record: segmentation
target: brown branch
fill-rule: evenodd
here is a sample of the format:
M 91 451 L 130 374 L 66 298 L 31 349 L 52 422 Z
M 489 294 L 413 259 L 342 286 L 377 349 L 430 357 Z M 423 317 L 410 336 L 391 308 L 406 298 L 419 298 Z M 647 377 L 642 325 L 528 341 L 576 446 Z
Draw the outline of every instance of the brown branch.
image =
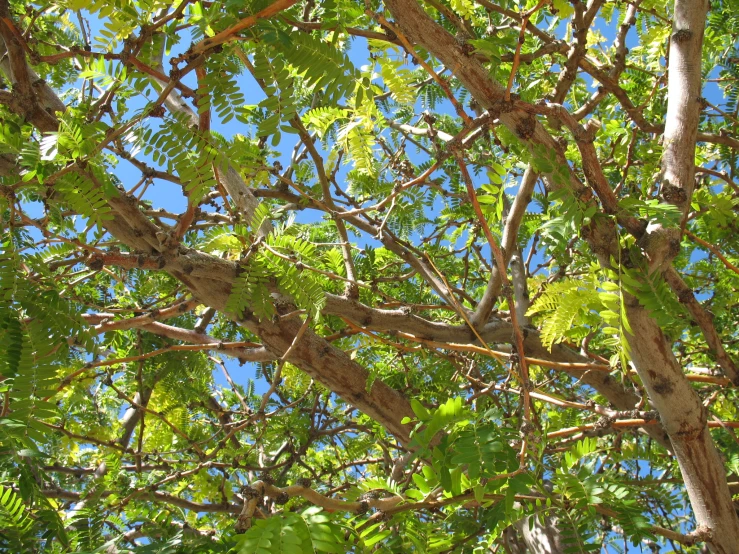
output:
M 514 334 L 514 339 L 520 372 L 520 380 L 521 386 L 524 391 L 523 400 L 523 415 L 524 425 L 530 424 L 530 402 L 529 395 L 530 385 L 528 367 L 525 354 L 523 334 L 519 325 L 513 295 L 513 291 L 508 278 L 505 259 L 488 225 L 478 200 L 463 155 L 459 152 L 455 152 L 456 156 L 467 191 L 479 223 L 482 227 L 495 261 L 497 268 L 502 280 L 505 295 L 509 304 L 511 321 Z M 524 445 L 521 451 L 521 462 L 523 466 L 526 447 L 526 438 L 524 438 Z
M 187 300 L 178 302 L 168 307 L 159 309 L 151 310 L 148 313 L 125 319 L 115 320 L 116 314 L 110 313 L 103 313 L 83 314 L 82 318 L 89 323 L 95 324 L 93 331 L 98 334 L 110 331 L 127 329 L 139 327 L 157 321 L 176 317 L 192 310 L 200 304 L 197 300 Z M 213 340 L 206 342 L 217 342 Z
M 391 30 L 398 38 L 406 50 L 423 68 L 427 73 L 433 77 L 435 82 L 440 86 L 454 107 L 456 112 L 462 119 L 466 126 L 471 125 L 472 120 L 456 99 L 451 90 L 448 83 L 435 72 L 431 66 L 416 53 L 411 43 L 399 29 L 388 21 L 384 16 L 368 11 L 367 14 L 375 19 L 383 26 Z M 453 73 L 455 68 L 451 68 Z
M 739 269 L 733 264 L 719 251 L 717 247 L 702 239 L 686 229 L 684 232 L 691 240 L 702 246 L 717 257 L 723 264 L 727 268 L 735 273 L 739 274 Z
M 220 32 L 212 37 L 206 38 L 193 46 L 190 53 L 195 56 L 206 52 L 219 45 L 239 39 L 238 33 L 255 25 L 259 19 L 265 19 L 273 16 L 280 12 L 285 10 L 297 3 L 297 0 L 277 0 L 267 7 L 253 15 L 244 18 L 235 24 Z
M 520 62 L 521 49 L 523 44 L 525 41 L 525 31 L 531 17 L 540 9 L 545 5 L 551 1 L 549 0 L 539 0 L 538 4 L 533 8 L 525 13 L 521 18 L 521 27 L 513 60 L 512 67 L 505 92 L 505 100 L 510 103 L 511 97 L 511 91 Z
M 693 319 L 699 326 L 709 348 L 715 356 L 718 363 L 726 375 L 734 384 L 739 385 L 739 369 L 723 347 L 722 341 L 713 323 L 713 317 L 699 302 L 690 288 L 673 267 L 669 267 L 664 273 L 665 280 L 677 296 L 679 302 L 687 308 Z
M 223 504 L 200 503 L 187 500 L 171 494 L 155 491 L 143 491 L 134 496 L 135 498 L 145 500 L 153 500 L 185 509 L 197 513 L 238 513 L 240 509 L 238 505 L 222 503 Z M 40 492 L 46 497 L 50 498 L 79 501 L 83 498 L 83 494 L 77 492 L 67 491 L 60 489 L 45 489 Z M 104 491 L 100 493 L 104 498 L 114 493 L 108 491 Z

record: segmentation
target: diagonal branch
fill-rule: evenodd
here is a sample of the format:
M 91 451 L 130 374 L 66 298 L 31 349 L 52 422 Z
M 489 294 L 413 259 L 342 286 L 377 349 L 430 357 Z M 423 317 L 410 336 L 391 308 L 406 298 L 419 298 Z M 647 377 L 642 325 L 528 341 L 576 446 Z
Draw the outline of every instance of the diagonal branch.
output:
M 220 45 L 233 41 L 238 40 L 240 32 L 253 26 L 257 23 L 259 19 L 265 19 L 273 16 L 289 8 L 298 2 L 295 0 L 276 0 L 275 2 L 255 14 L 242 19 L 233 25 L 211 37 L 205 39 L 193 46 L 191 50 L 191 54 L 196 55 L 206 52 Z

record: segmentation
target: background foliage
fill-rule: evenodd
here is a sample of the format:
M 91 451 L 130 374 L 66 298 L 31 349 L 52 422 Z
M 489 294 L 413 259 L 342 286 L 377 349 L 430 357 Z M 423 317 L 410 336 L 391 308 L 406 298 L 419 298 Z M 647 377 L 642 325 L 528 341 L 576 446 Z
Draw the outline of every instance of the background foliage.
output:
M 637 240 L 587 193 L 566 188 L 570 175 L 589 183 L 577 142 L 552 111 L 536 116 L 562 151 L 529 142 L 534 128 L 503 126 L 505 111 L 483 110 L 450 68 L 403 35 L 384 6 L 375 0 L 262 1 L 63 0 L 50 2 L 1 2 L 4 80 L 0 100 L 0 550 L 8 552 L 264 553 L 295 552 L 521 552 L 528 532 L 555 532 L 556 552 L 700 551 L 702 542 L 677 464 L 631 360 L 625 304 L 632 297 L 656 320 L 702 403 L 733 494 L 739 493 L 739 420 L 734 382 L 679 293 L 661 273 L 648 271 Z M 672 4 L 655 0 L 591 0 L 592 22 L 584 25 L 582 2 L 427 0 L 422 6 L 496 82 L 511 86 L 513 102 L 561 104 L 594 132 L 592 146 L 621 214 L 647 224 L 677 225 L 681 212 L 658 198 Z M 707 312 L 727 360 L 738 359 L 739 187 L 736 182 L 739 79 L 739 2 L 713 0 L 705 32 L 696 185 L 674 267 Z M 620 254 L 606 267 L 587 243 L 597 222 L 607 226 Z M 504 245 L 511 276 L 493 286 L 491 242 Z M 497 302 L 483 323 L 470 320 L 495 285 Z M 570 46 L 580 44 L 582 63 L 566 70 Z

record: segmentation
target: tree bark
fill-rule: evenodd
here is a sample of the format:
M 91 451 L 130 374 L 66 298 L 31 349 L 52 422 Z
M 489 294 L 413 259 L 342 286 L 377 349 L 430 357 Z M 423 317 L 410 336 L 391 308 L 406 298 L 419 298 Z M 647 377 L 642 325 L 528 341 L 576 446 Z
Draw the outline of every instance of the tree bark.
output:
M 701 107 L 701 94 L 702 84 L 701 65 L 704 30 L 708 5 L 707 0 L 675 0 L 673 26 L 668 55 L 668 97 L 663 140 L 662 170 L 659 179 L 661 201 L 678 207 L 682 215 L 679 227 L 666 227 L 657 223 L 650 224 L 640 242 L 648 256 L 651 270 L 667 268 L 669 263 L 679 252 L 683 226 L 687 221 L 688 210 L 695 183 L 695 150 Z
M 661 330 L 650 315 L 634 298 L 627 305 L 628 320 L 634 334 L 628 337 L 634 364 L 648 392 L 650 400 L 658 412 L 673 447 L 698 525 L 702 529 L 708 532 L 711 551 L 722 554 L 736 553 L 739 545 L 739 523 L 728 487 L 724 465 L 710 435 L 707 425 L 707 413 L 699 397 L 685 377 L 681 368 Z

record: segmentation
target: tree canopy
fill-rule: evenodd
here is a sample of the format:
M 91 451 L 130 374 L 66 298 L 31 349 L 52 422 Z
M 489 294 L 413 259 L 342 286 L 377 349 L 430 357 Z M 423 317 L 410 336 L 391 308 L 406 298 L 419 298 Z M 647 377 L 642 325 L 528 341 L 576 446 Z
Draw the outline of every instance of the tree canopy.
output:
M 739 182 L 737 175 L 739 112 L 739 1 L 699 0 L 200 0 L 0 0 L 0 551 L 18 553 L 383 553 L 738 552 L 739 428 Z

